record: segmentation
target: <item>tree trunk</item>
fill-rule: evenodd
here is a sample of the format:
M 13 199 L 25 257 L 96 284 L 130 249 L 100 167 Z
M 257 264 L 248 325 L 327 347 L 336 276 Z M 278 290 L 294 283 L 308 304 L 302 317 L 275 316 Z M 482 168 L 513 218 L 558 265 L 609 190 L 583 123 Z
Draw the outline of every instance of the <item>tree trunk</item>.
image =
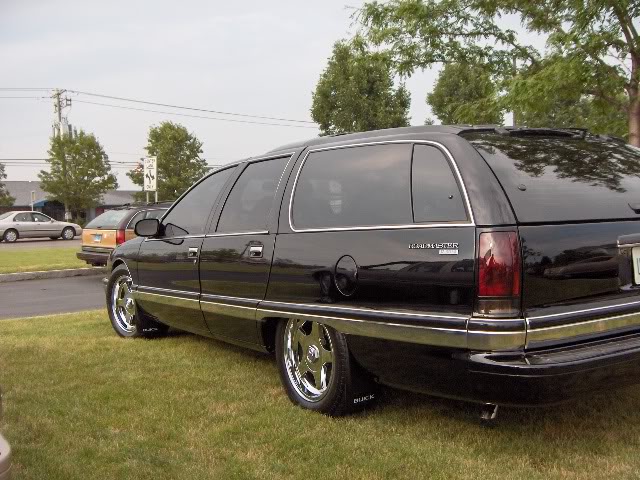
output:
M 640 98 L 638 94 L 638 87 L 630 89 L 630 98 L 628 122 L 629 132 L 629 143 L 637 147 L 640 147 Z

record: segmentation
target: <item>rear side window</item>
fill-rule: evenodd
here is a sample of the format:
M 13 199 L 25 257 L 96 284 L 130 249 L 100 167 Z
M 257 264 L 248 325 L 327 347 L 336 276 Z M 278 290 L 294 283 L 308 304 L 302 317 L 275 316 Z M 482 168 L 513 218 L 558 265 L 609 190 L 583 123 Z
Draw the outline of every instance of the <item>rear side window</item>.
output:
M 235 184 L 228 197 L 220 217 L 217 231 L 231 233 L 258 231 L 266 230 L 267 218 L 272 206 L 277 187 L 289 157 L 281 158 L 253 163 L 248 165 Z
M 310 153 L 306 159 L 297 180 L 292 209 L 293 227 L 300 229 L 330 228 L 408 224 L 413 223 L 411 207 L 411 144 L 388 144 L 382 145 L 343 148 Z
M 31 214 L 27 213 L 20 213 L 14 217 L 14 221 L 19 222 L 31 222 L 32 220 Z
M 190 235 L 202 235 L 204 232 L 209 215 L 221 191 L 234 169 L 229 167 L 228 169 L 215 173 L 204 179 L 194 187 L 174 206 L 163 220 L 163 224 L 165 229 L 165 236 L 170 237 Z
M 619 142 L 591 136 L 583 138 L 536 135 L 532 132 L 527 136 L 509 136 L 490 133 L 472 133 L 464 135 L 486 160 L 509 197 L 518 221 L 532 223 L 640 218 L 631 207 L 640 208 L 640 149 Z
M 442 151 L 435 147 L 427 145 L 414 145 L 412 172 L 412 186 L 414 218 L 415 222 L 443 222 L 466 221 L 467 217 L 460 189 L 450 165 Z
M 105 212 L 98 216 L 87 224 L 85 228 L 94 229 L 117 229 L 120 223 L 125 216 L 129 214 L 130 210 L 110 210 Z

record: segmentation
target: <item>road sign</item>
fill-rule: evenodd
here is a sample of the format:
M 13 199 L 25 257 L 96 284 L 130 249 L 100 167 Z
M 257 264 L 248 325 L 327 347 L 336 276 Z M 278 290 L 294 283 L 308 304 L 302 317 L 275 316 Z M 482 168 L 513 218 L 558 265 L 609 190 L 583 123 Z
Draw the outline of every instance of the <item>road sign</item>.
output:
M 144 159 L 144 191 L 156 191 L 157 185 L 157 157 L 148 157 Z

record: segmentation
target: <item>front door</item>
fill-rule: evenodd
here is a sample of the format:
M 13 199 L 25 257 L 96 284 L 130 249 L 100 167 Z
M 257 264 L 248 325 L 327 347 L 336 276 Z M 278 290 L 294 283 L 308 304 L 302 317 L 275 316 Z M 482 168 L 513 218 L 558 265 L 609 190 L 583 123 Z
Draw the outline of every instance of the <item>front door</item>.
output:
M 39 236 L 55 237 L 60 236 L 62 230 L 59 223 L 53 221 L 47 216 L 37 212 L 34 212 L 31 214 L 35 223 L 35 228 Z
M 202 290 L 201 305 L 207 324 L 214 335 L 235 342 L 253 344 L 258 342 L 255 309 L 265 295 L 275 243 L 275 233 L 268 230 L 268 217 L 271 211 L 275 213 L 274 198 L 290 156 L 253 161 L 248 164 L 235 183 L 225 202 L 217 225 L 204 240 L 201 253 L 200 270 Z
M 161 234 L 156 238 L 147 238 L 141 245 L 138 258 L 138 283 L 137 298 L 139 306 L 147 313 L 157 318 L 163 323 L 198 334 L 208 335 L 209 331 L 204 321 L 199 302 L 200 288 L 198 261 L 206 227 L 211 213 L 225 184 L 232 174 L 234 166 L 208 176 L 193 187 L 177 202 L 161 221 Z

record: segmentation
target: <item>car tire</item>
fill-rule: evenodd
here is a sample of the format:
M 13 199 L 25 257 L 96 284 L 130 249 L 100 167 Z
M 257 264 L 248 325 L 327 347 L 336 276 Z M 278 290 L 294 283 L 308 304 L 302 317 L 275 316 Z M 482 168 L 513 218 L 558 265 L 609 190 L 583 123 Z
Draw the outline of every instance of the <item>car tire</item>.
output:
M 143 338 L 152 338 L 165 336 L 169 327 L 152 319 L 140 309 L 131 294 L 131 275 L 126 265 L 122 264 L 114 268 L 107 284 L 106 297 L 107 309 L 113 329 L 120 337 Z
M 19 234 L 17 230 L 13 229 L 9 229 L 5 231 L 3 236 L 3 240 L 8 243 L 12 243 L 16 242 L 19 237 Z
M 64 240 L 73 240 L 76 234 L 75 229 L 71 227 L 65 227 L 63 230 L 61 235 Z
M 299 406 L 331 416 L 341 416 L 372 405 L 378 397 L 378 388 L 372 377 L 357 364 L 349 352 L 345 335 L 330 327 L 317 322 L 292 319 L 279 322 L 276 334 L 276 356 L 280 377 L 289 399 Z

